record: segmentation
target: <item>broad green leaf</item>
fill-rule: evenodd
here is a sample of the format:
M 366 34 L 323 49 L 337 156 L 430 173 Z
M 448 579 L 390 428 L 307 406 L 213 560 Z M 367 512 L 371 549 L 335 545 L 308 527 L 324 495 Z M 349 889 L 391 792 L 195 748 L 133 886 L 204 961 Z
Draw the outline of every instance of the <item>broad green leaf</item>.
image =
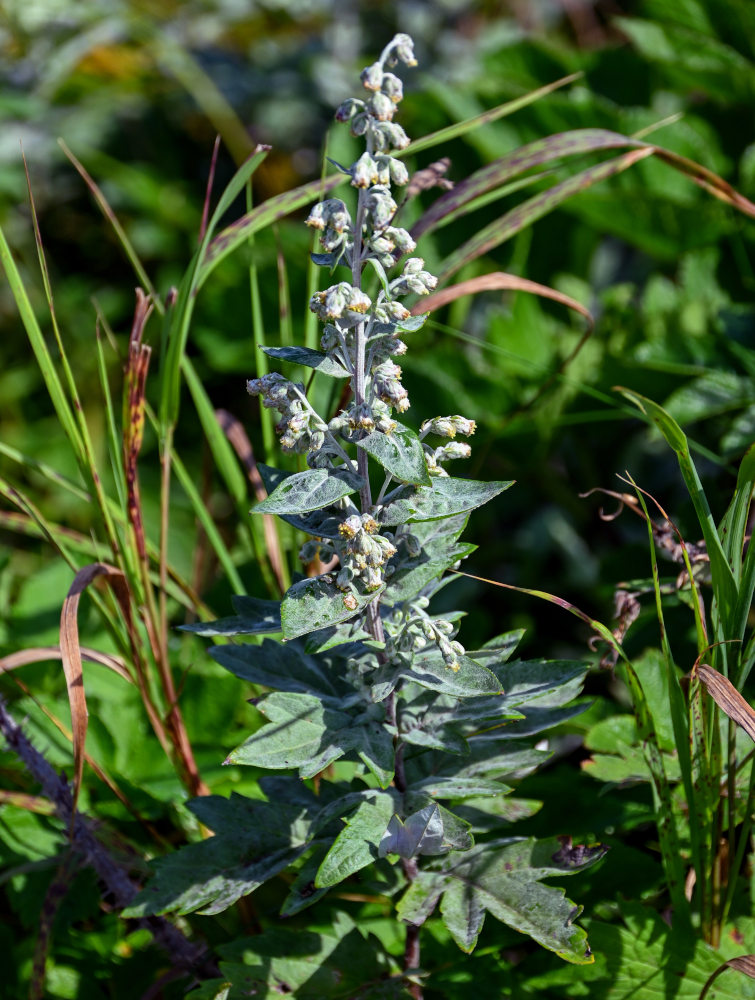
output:
M 486 665 L 490 661 L 503 663 L 507 661 L 519 645 L 525 633 L 523 628 L 506 632 L 487 642 L 480 650 L 470 651 L 468 655 Z
M 419 522 L 444 518 L 476 509 L 494 498 L 513 485 L 513 481 L 500 482 L 490 482 L 467 480 L 450 477 L 434 477 L 430 487 L 419 487 L 413 490 L 407 488 L 385 507 L 380 516 L 381 523 L 387 525 L 397 525 L 409 522 Z
M 407 427 L 398 424 L 390 434 L 376 431 L 359 441 L 355 442 L 357 446 L 365 451 L 372 457 L 398 481 L 411 484 L 430 485 L 430 479 L 422 445 L 417 435 Z
M 291 639 L 347 620 L 357 615 L 373 600 L 380 594 L 382 590 L 356 595 L 341 591 L 325 576 L 300 581 L 291 587 L 283 600 L 281 612 L 283 633 L 286 639 Z
M 250 635 L 280 632 L 282 628 L 281 619 L 281 602 L 255 598 L 244 595 L 239 595 L 231 598 L 237 615 L 210 622 L 179 626 L 182 630 L 205 636 L 219 636 Z
M 335 706 L 339 702 L 327 702 L 314 695 L 276 691 L 259 700 L 255 706 L 270 722 L 228 755 L 227 762 L 274 769 L 299 767 L 300 777 L 312 777 L 353 747 L 358 739 L 358 730 L 354 730 L 352 714 L 338 710 Z
M 397 1000 L 410 996 L 396 960 L 387 953 L 378 939 L 366 933 L 343 913 L 334 913 L 332 926 L 323 929 L 320 920 L 317 932 L 301 928 L 272 927 L 257 935 L 247 935 L 222 948 L 226 960 L 221 962 L 221 973 L 231 985 L 227 1000 L 247 1000 L 250 996 L 262 1000 L 278 1000 L 283 993 L 302 1000 Z
M 593 961 L 584 930 L 572 924 L 581 909 L 565 898 L 563 890 L 542 885 L 541 880 L 550 876 L 570 874 L 590 866 L 603 857 L 607 849 L 601 846 L 577 847 L 554 839 L 545 841 L 525 840 L 485 844 L 461 854 L 452 853 L 437 872 L 422 871 L 399 903 L 398 912 L 401 919 L 413 922 L 417 914 L 426 911 L 429 902 L 442 896 L 441 911 L 444 922 L 459 946 L 465 951 L 473 950 L 482 926 L 485 912 L 531 937 L 566 960 L 578 964 L 587 964 Z
M 498 796 L 510 793 L 511 788 L 499 782 L 482 778 L 449 778 L 436 777 L 423 779 L 411 785 L 409 792 L 421 792 L 440 800 L 463 799 L 478 796 Z
M 439 559 L 426 559 L 407 560 L 398 572 L 390 577 L 383 601 L 390 605 L 413 599 L 429 584 L 440 578 L 447 569 L 476 550 L 477 546 L 470 544 L 460 544 L 448 550 L 445 556 Z
M 356 477 L 326 469 L 309 469 L 285 478 L 265 500 L 259 503 L 253 508 L 252 513 L 280 514 L 307 514 L 313 510 L 325 507 L 356 490 L 359 484 Z
M 733 943 L 734 927 L 723 933 L 719 951 L 701 941 L 668 927 L 660 916 L 641 904 L 623 903 L 621 909 L 628 926 L 624 927 L 594 921 L 590 928 L 590 938 L 600 960 L 591 981 L 590 995 L 605 1000 L 663 1000 L 670 995 L 669 984 L 673 984 L 673 1000 L 699 1000 L 708 979 L 732 954 L 742 953 L 742 946 Z M 715 987 L 708 995 L 708 1000 L 752 1000 L 755 996 L 755 982 L 744 977 L 730 974 L 716 980 Z
M 263 347 L 262 349 L 268 356 L 311 368 L 331 377 L 346 378 L 350 377 L 348 370 L 327 354 L 319 351 L 296 346 L 288 347 Z
M 302 809 L 279 802 L 272 803 L 244 798 L 234 793 L 229 799 L 211 795 L 189 803 L 189 807 L 216 835 L 200 842 L 179 849 L 153 862 L 155 874 L 124 913 L 131 917 L 170 912 L 185 914 L 199 910 L 208 914 L 221 912 L 290 865 L 306 848 L 306 832 L 299 820 Z
M 319 888 L 335 885 L 379 858 L 379 846 L 395 808 L 393 796 L 387 793 L 380 793 L 360 804 L 356 811 L 351 815 L 321 865 L 314 883 Z
M 393 736 L 387 727 L 380 721 L 376 720 L 360 719 L 355 725 L 361 723 L 358 732 L 360 741 L 357 745 L 358 756 L 367 766 L 376 778 L 381 788 L 387 788 L 393 780 L 395 768 L 395 750 Z

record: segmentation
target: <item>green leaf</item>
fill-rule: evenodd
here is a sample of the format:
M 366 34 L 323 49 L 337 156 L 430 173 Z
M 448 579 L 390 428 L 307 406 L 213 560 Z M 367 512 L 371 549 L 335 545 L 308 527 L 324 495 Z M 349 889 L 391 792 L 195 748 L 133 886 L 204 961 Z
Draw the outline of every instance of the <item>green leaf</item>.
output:
M 398 481 L 410 484 L 429 485 L 431 480 L 429 475 L 422 445 L 417 435 L 407 427 L 398 424 L 390 434 L 376 431 L 361 440 L 355 442 L 357 446 L 365 451 L 372 457 Z
M 346 593 L 337 588 L 327 577 L 317 577 L 297 582 L 289 589 L 283 601 L 281 611 L 283 633 L 286 639 L 291 639 L 347 620 L 357 615 L 373 600 L 381 593 L 382 588 L 367 594 L 358 594 Z
M 328 664 L 316 657 L 307 655 L 296 640 L 285 644 L 266 639 L 259 645 L 224 645 L 212 647 L 210 653 L 217 662 L 241 679 L 254 684 L 289 692 L 311 693 L 334 697 L 343 694 L 345 685 L 338 683 L 338 675 L 329 668 Z
M 350 372 L 329 355 L 319 351 L 296 346 L 288 347 L 262 347 L 263 352 L 271 357 L 287 361 L 314 369 L 325 375 L 340 378 L 349 378 Z
M 490 482 L 466 480 L 449 477 L 434 477 L 430 487 L 420 487 L 414 490 L 405 490 L 383 509 L 380 517 L 381 523 L 387 525 L 397 525 L 409 522 L 418 522 L 444 518 L 478 508 L 492 499 L 513 485 L 513 481 L 501 482 Z
M 602 858 L 607 849 L 601 846 L 582 848 L 554 839 L 543 841 L 531 839 L 482 845 L 462 854 L 452 853 L 437 872 L 422 871 L 399 903 L 398 912 L 401 919 L 413 922 L 442 896 L 441 911 L 444 922 L 461 949 L 468 952 L 473 951 L 487 911 L 507 925 L 528 935 L 566 960 L 578 964 L 587 964 L 593 961 L 584 930 L 572 924 L 581 910 L 564 896 L 563 890 L 542 885 L 541 880 L 550 876 L 570 874 L 588 867 Z
M 454 670 L 447 666 L 438 650 L 434 648 L 427 651 L 419 651 L 412 659 L 411 664 L 401 664 L 397 667 L 390 663 L 374 673 L 372 680 L 371 697 L 378 702 L 384 700 L 402 678 L 407 678 L 424 687 L 463 698 L 473 697 L 489 693 L 502 693 L 500 681 L 493 673 L 467 656 L 458 656 L 457 661 L 460 669 Z
M 427 585 L 440 578 L 447 569 L 476 550 L 477 546 L 469 544 L 460 544 L 448 550 L 442 558 L 428 559 L 425 553 L 419 559 L 402 562 L 400 570 L 390 577 L 383 601 L 389 605 L 403 602 L 415 598 Z
M 302 472 L 293 474 L 285 478 L 265 500 L 259 503 L 253 508 L 252 513 L 278 514 L 305 514 L 332 504 L 337 500 L 354 492 L 359 486 L 358 479 L 346 472 L 336 472 L 326 469 L 309 469 Z
M 333 926 L 316 932 L 300 928 L 272 927 L 255 936 L 247 935 L 221 950 L 228 960 L 221 962 L 221 973 L 232 985 L 227 1000 L 242 1000 L 253 997 L 263 1000 L 277 1000 L 283 994 L 294 996 L 299 1000 L 396 1000 L 410 996 L 396 960 L 387 953 L 378 939 L 359 928 L 344 913 L 334 913 Z
M 327 893 L 328 889 L 316 889 L 314 882 L 315 876 L 330 845 L 330 841 L 326 843 L 316 843 L 313 850 L 305 858 L 298 871 L 279 913 L 283 917 L 289 917 L 311 906 Z
M 295 692 L 276 691 L 259 700 L 255 706 L 271 722 L 252 735 L 246 742 L 229 754 L 227 763 L 245 764 L 274 769 L 299 767 L 300 777 L 312 777 L 353 747 L 359 739 L 359 731 L 353 727 L 353 715 L 336 709 L 337 702 L 326 701 L 314 695 Z
M 234 793 L 229 800 L 216 795 L 189 802 L 189 807 L 205 825 L 216 832 L 215 836 L 173 852 L 153 862 L 155 875 L 123 914 L 131 917 L 170 912 L 185 914 L 199 910 L 208 914 L 221 912 L 287 867 L 306 849 L 306 832 L 299 821 L 302 808 L 280 802 L 272 803 L 244 798 Z
M 377 793 L 374 798 L 362 802 L 346 823 L 321 865 L 315 880 L 316 886 L 320 888 L 335 885 L 379 858 L 379 845 L 395 808 L 393 795 L 386 793 Z
M 178 626 L 182 630 L 205 636 L 225 636 L 262 634 L 282 631 L 281 616 L 281 602 L 255 598 L 244 595 L 236 595 L 231 600 L 238 614 L 211 622 Z

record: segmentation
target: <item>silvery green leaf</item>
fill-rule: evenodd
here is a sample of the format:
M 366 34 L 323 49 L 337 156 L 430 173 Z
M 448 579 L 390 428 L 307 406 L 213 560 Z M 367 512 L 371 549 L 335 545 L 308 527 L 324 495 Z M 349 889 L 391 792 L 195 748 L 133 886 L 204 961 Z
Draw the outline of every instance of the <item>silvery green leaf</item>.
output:
M 384 508 L 380 516 L 381 523 L 387 525 L 397 525 L 409 522 L 439 519 L 478 508 L 513 485 L 513 481 L 497 481 L 490 482 L 466 480 L 449 477 L 434 477 L 430 487 L 405 488 L 397 497 Z
M 444 846 L 444 830 L 440 810 L 437 804 L 432 804 L 410 816 L 404 821 L 397 815 L 393 815 L 379 844 L 379 856 L 384 857 L 392 853 L 406 859 L 425 855 L 438 855 L 446 852 L 450 849 Z
M 471 657 L 486 665 L 493 663 L 501 664 L 506 662 L 516 649 L 525 633 L 525 629 L 518 629 L 509 631 L 498 636 L 488 642 L 480 650 L 468 651 Z
M 544 660 L 500 662 L 489 660 L 487 664 L 500 680 L 510 704 L 515 705 L 533 704 L 540 708 L 561 706 L 580 695 L 588 667 L 586 663 L 570 660 Z
M 314 883 L 319 888 L 335 885 L 373 862 L 378 856 L 378 846 L 394 811 L 394 797 L 386 792 L 363 802 L 349 818 L 321 865 Z
M 399 482 L 430 485 L 430 479 L 421 443 L 417 435 L 406 426 L 398 424 L 390 434 L 376 431 L 359 441 L 355 442 L 357 446 L 365 451 Z
M 257 708 L 270 721 L 230 754 L 226 762 L 276 769 L 299 767 L 300 777 L 312 777 L 353 747 L 360 734 L 353 727 L 353 716 L 336 708 L 338 701 L 326 701 L 314 695 L 276 691 L 257 701 Z
M 339 649 L 339 656 L 361 656 L 369 646 L 376 648 L 382 648 L 386 644 L 373 641 L 371 634 L 365 630 L 356 622 L 327 627 L 308 634 L 305 643 L 305 652 L 310 653 L 323 653 L 335 648 Z
M 318 577 L 300 581 L 292 586 L 285 595 L 281 608 L 282 628 L 285 638 L 290 639 L 319 630 L 349 619 L 360 613 L 382 590 L 378 590 L 367 594 L 355 595 L 341 591 L 328 577 Z
M 308 469 L 287 477 L 278 485 L 268 497 L 253 508 L 252 513 L 280 514 L 306 514 L 313 510 L 328 506 L 359 488 L 359 479 L 347 472 L 336 472 L 326 469 Z
M 524 719 L 510 722 L 506 726 L 496 727 L 473 737 L 477 741 L 490 743 L 500 740 L 506 740 L 517 739 L 544 731 L 562 723 L 586 710 L 590 704 L 589 700 L 563 708 L 532 708 L 526 705 L 520 706 Z
M 501 683 L 493 673 L 467 656 L 461 655 L 457 658 L 459 669 L 453 670 L 446 666 L 440 653 L 432 646 L 429 650 L 422 650 L 414 655 L 410 668 L 406 668 L 404 672 L 406 677 L 425 687 L 462 697 L 472 697 L 489 693 L 503 693 Z
M 425 312 L 424 314 L 414 315 L 401 320 L 396 323 L 396 329 L 402 332 L 415 332 L 424 326 L 430 314 Z
M 265 639 L 261 645 L 234 645 L 228 644 L 212 647 L 210 653 L 216 661 L 236 676 L 251 683 L 283 691 L 319 694 L 336 698 L 344 693 L 344 685 L 338 683 L 339 675 L 328 668 L 326 663 L 305 653 L 297 642 L 281 643 Z
M 316 537 L 333 538 L 339 537 L 338 528 L 345 515 L 343 511 L 339 511 L 329 506 L 303 515 L 279 515 L 285 521 L 299 530 Z M 259 463 L 258 468 L 267 492 L 271 493 L 285 480 L 291 477 L 292 473 Z
M 244 595 L 238 595 L 231 598 L 237 614 L 211 622 L 179 626 L 180 629 L 204 636 L 226 636 L 263 634 L 281 631 L 281 602 L 254 598 Z
M 396 604 L 414 598 L 430 583 L 441 576 L 450 566 L 472 553 L 478 547 L 471 544 L 459 544 L 448 550 L 442 558 L 430 559 L 420 557 L 402 564 L 400 570 L 389 578 L 384 599 L 388 604 Z
M 422 792 L 434 798 L 442 800 L 463 799 L 479 796 L 496 796 L 505 795 L 511 792 L 511 787 L 494 780 L 471 777 L 429 777 L 412 784 L 409 790 L 413 792 Z
M 331 377 L 346 378 L 350 377 L 348 370 L 326 353 L 302 347 L 290 346 L 292 347 L 262 347 L 263 352 L 271 357 L 284 360 L 311 368 Z
M 463 756 L 469 753 L 469 745 L 461 731 L 451 723 L 424 726 L 420 723 L 415 724 L 410 720 L 402 724 L 401 737 L 404 742 L 410 745 L 424 747 Z

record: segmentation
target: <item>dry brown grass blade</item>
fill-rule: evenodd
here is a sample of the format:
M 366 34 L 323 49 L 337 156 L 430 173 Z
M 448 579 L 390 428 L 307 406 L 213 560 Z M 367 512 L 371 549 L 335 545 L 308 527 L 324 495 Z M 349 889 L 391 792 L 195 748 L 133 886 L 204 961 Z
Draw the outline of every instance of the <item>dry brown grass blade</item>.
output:
M 50 801 L 42 796 L 32 795 L 27 793 L 6 789 L 0 789 L 0 805 L 8 805 L 41 815 L 51 815 L 55 813 L 55 807 Z
M 236 452 L 246 471 L 258 502 L 267 498 L 267 492 L 258 469 L 251 443 L 241 422 L 229 412 L 223 409 L 215 410 L 216 417 L 228 440 Z M 276 530 L 274 517 L 270 515 L 263 515 L 263 530 L 270 565 L 281 593 L 285 593 L 286 589 L 283 561 L 278 534 Z
M 16 652 L 0 658 L 0 673 L 7 672 L 32 663 L 62 659 L 62 652 L 60 646 L 48 646 L 46 647 L 34 647 Z M 117 656 L 80 646 L 80 653 L 83 661 L 98 663 L 112 670 L 128 682 L 135 683 L 123 661 Z
M 755 955 L 750 954 L 733 958 L 724 963 L 717 969 L 711 975 L 706 982 L 700 995 L 699 1000 L 704 1000 L 713 982 L 725 971 L 730 968 L 740 972 L 752 979 L 755 979 Z
M 463 296 L 476 294 L 485 291 L 504 290 L 523 291 L 553 300 L 577 312 L 587 320 L 590 330 L 594 327 L 594 320 L 589 310 L 576 300 L 552 288 L 527 279 L 503 272 L 492 272 L 445 288 L 417 302 L 412 308 L 412 314 L 416 315 L 434 311 Z
M 62 606 L 60 629 L 60 650 L 66 681 L 71 712 L 74 765 L 73 799 L 74 805 L 77 801 L 83 775 L 84 749 L 88 720 L 83 677 L 82 657 L 79 639 L 77 614 L 81 594 L 98 576 L 104 576 L 112 588 L 128 625 L 132 630 L 130 599 L 125 575 L 115 567 L 99 562 L 85 566 L 77 573 Z
M 712 698 L 725 714 L 736 723 L 755 741 L 755 711 L 729 680 L 716 670 L 707 664 L 699 664 L 696 668 L 697 673 Z

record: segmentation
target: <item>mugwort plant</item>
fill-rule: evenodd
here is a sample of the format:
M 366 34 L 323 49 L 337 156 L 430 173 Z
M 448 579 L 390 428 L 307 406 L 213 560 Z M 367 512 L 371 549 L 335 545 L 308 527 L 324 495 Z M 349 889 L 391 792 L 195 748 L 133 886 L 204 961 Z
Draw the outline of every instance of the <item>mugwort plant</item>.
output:
M 395 154 L 410 142 L 395 116 L 403 91 L 396 65 L 415 66 L 412 39 L 399 33 L 361 76 L 364 95 L 344 101 L 335 116 L 364 141 L 365 150 L 345 172 L 355 195 L 350 202 L 329 196 L 311 209 L 306 224 L 318 232 L 321 251 L 312 258 L 333 281 L 311 297 L 310 308 L 322 323 L 321 351 L 300 347 L 266 348 L 266 354 L 349 384 L 342 409 L 331 415 L 316 412 L 302 383 L 273 372 L 248 381 L 247 391 L 280 416 L 276 426 L 283 453 L 299 457 L 299 472 L 262 467 L 268 496 L 253 513 L 277 515 L 306 536 L 299 555 L 307 570 L 278 601 L 237 596 L 234 617 L 186 627 L 218 641 L 211 654 L 224 668 L 259 689 L 254 704 L 265 721 L 227 760 L 267 771 L 258 781 L 264 798 L 206 796 L 189 804 L 195 815 L 214 835 L 155 862 L 156 874 L 126 914 L 220 912 L 275 878 L 287 889 L 277 909 L 291 924 L 271 923 L 264 932 L 228 947 L 219 980 L 201 986 L 202 997 L 278 992 L 335 997 L 424 995 L 419 931 L 436 913 L 463 952 L 473 951 L 487 912 L 575 964 L 591 962 L 585 932 L 574 922 L 581 909 L 542 880 L 583 870 L 604 856 L 604 847 L 576 847 L 565 837 L 540 840 L 511 836 L 509 823 L 528 812 L 506 782 L 536 768 L 548 755 L 532 737 L 574 714 L 586 667 L 581 663 L 511 660 L 522 632 L 504 632 L 476 651 L 466 651 L 458 637 L 463 612 L 434 612 L 434 596 L 455 578 L 447 574 L 476 548 L 459 540 L 472 510 L 495 499 L 513 484 L 456 478 L 446 466 L 469 455 L 475 422 L 459 414 L 429 417 L 415 430 L 403 422 L 411 405 L 398 361 L 427 317 L 410 312 L 407 297 L 428 295 L 436 286 L 409 233 L 398 225 L 394 189 L 409 182 L 407 167 Z M 357 926 L 347 910 L 357 886 L 403 926 L 403 962 Z M 305 911 L 323 899 L 309 925 Z

